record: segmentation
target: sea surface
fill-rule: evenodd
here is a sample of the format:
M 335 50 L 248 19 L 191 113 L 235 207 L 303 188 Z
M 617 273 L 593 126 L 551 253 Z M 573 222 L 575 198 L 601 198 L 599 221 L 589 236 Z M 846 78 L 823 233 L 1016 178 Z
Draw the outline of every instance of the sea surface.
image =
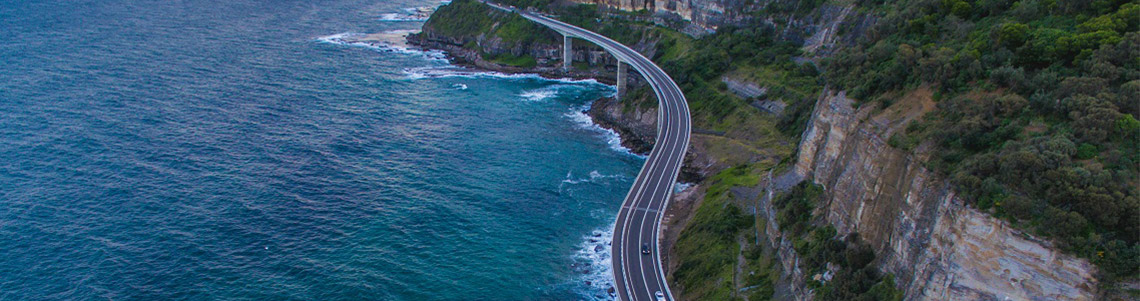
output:
M 614 215 L 644 159 L 621 148 L 614 133 L 597 127 L 581 112 L 596 98 L 612 94 L 614 88 L 591 81 L 554 80 L 471 71 L 451 66 L 441 53 L 345 42 L 338 37 L 419 29 L 422 21 L 415 8 L 441 5 L 435 0 L 221 1 L 109 0 L 105 1 L 11 0 L 0 3 L 0 300 L 604 300 L 611 281 L 608 243 Z

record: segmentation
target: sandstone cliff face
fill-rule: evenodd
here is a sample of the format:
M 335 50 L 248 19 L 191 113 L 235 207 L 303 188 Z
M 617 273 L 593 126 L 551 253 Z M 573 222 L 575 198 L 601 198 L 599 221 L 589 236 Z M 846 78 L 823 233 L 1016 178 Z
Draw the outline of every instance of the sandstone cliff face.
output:
M 833 53 L 839 46 L 855 44 L 857 38 L 865 32 L 875 23 L 876 19 L 868 14 L 859 12 L 854 5 L 841 6 L 830 4 L 823 4 L 812 13 L 802 16 L 791 15 L 779 16 L 768 16 L 765 21 L 775 25 L 782 30 L 782 35 L 785 39 L 802 43 L 806 55 L 817 57 L 827 56 Z M 840 33 L 846 28 L 846 34 Z
M 864 13 L 858 13 L 853 5 L 843 6 L 825 3 L 806 14 L 799 14 L 792 12 L 770 12 L 762 14 L 757 13 L 774 5 L 797 7 L 801 4 L 799 0 L 570 0 L 571 2 L 591 4 L 628 11 L 647 10 L 659 21 L 677 19 L 688 21 L 690 26 L 678 29 L 690 34 L 697 35 L 713 31 L 722 26 L 731 25 L 744 25 L 758 21 L 775 26 L 782 31 L 784 39 L 805 44 L 805 49 L 810 54 L 829 54 L 840 34 L 840 24 L 850 24 L 854 33 L 845 35 L 843 42 L 852 42 L 876 20 Z
M 916 118 L 923 104 L 903 100 L 895 106 L 914 106 L 910 109 L 895 110 L 891 108 L 876 114 L 872 108 L 852 108 L 852 101 L 842 93 L 825 92 L 818 101 L 800 146 L 797 164 L 792 172 L 798 176 L 814 176 L 814 181 L 824 186 L 827 194 L 816 211 L 842 235 L 857 232 L 877 250 L 880 268 L 895 275 L 908 300 L 1092 300 L 1095 296 L 1097 284 L 1094 266 L 1085 260 L 1064 254 L 1028 234 L 1017 231 L 1005 222 L 965 205 L 945 180 L 922 166 L 923 158 L 889 147 L 886 141 L 892 132 L 904 126 L 906 120 Z M 797 275 L 796 256 L 790 247 L 778 246 L 786 270 Z M 779 245 L 778 233 L 774 233 L 772 242 Z M 804 300 L 803 291 L 793 293 Z
M 740 23 L 752 16 L 748 13 L 758 8 L 754 1 L 740 0 L 571 0 L 572 2 L 594 4 L 630 11 L 646 10 L 652 12 L 656 17 L 667 18 L 677 18 L 688 21 L 704 30 L 714 30 L 720 26 Z

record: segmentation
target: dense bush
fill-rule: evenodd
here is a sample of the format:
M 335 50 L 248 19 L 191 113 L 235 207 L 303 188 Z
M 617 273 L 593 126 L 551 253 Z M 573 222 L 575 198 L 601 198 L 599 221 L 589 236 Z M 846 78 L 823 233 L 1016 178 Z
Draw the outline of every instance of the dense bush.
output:
M 449 4 L 440 7 L 425 24 L 424 28 L 430 28 L 439 33 L 448 37 L 461 38 L 473 37 L 490 31 L 497 18 L 502 18 L 508 15 L 494 10 L 492 8 L 474 0 L 455 0 Z
M 808 179 L 796 186 L 790 191 L 773 200 L 773 204 L 777 211 L 776 221 L 784 233 L 793 240 L 793 247 L 800 258 L 801 267 L 805 269 L 807 277 L 829 272 L 828 264 L 839 267 L 830 281 L 807 280 L 814 290 L 815 296 L 821 300 L 902 300 L 902 291 L 898 290 L 891 275 L 882 275 L 873 263 L 876 255 L 869 245 L 862 241 L 858 233 L 853 233 L 842 239 L 837 239 L 837 231 L 830 225 L 822 227 L 814 225 L 819 220 L 812 215 L 816 204 L 823 198 L 823 190 L 821 186 L 814 184 Z
M 1135 1 L 1107 0 L 1084 1 L 1010 0 L 890 0 L 861 2 L 881 14 L 882 19 L 859 46 L 846 48 L 827 64 L 829 79 L 863 101 L 889 103 L 888 93 L 926 84 L 936 87 L 941 98 L 935 110 L 905 132 L 891 137 L 891 144 L 908 150 L 920 141 L 930 140 L 935 147 L 930 166 L 949 175 L 959 191 L 976 205 L 1057 240 L 1062 247 L 1097 263 L 1112 276 L 1135 276 L 1140 270 L 1140 258 L 1136 257 L 1140 235 L 1140 197 L 1137 172 L 1140 168 L 1140 125 L 1136 120 L 1140 105 L 1140 25 L 1140 4 Z
M 754 27 L 722 27 L 715 33 L 692 43 L 699 46 L 689 50 L 685 55 L 677 59 L 664 61 L 662 66 L 682 88 L 690 102 L 690 106 L 695 119 L 701 118 L 708 123 L 714 124 L 741 108 L 747 107 L 747 103 L 731 95 L 719 92 L 720 77 L 730 70 L 744 66 L 764 66 L 781 70 L 808 78 L 814 70 L 808 71 L 792 63 L 791 58 L 799 53 L 799 48 L 794 44 L 777 40 L 774 30 L 768 26 L 758 25 Z M 804 109 L 800 106 L 793 106 L 785 126 L 790 129 L 801 125 L 807 121 L 799 117 L 810 113 L 810 109 Z M 787 90 L 788 95 L 772 95 L 794 98 L 793 104 L 814 99 L 814 95 L 793 94 L 800 91 Z M 817 82 L 805 82 L 801 87 L 812 93 L 816 92 Z M 667 50 L 658 53 L 663 56 L 669 54 Z M 772 92 L 777 93 L 781 91 L 774 88 Z
M 514 6 L 518 8 L 530 8 L 543 9 L 550 5 L 550 4 L 554 2 L 553 0 L 497 0 L 494 2 L 509 6 Z

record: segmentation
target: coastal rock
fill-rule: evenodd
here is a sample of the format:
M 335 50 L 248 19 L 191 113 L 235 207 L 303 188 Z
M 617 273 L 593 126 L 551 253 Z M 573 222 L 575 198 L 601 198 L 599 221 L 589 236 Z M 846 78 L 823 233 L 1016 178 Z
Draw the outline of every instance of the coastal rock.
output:
M 657 126 L 657 108 L 643 108 L 635 104 L 626 104 L 611 98 L 603 98 L 594 102 L 586 113 L 593 118 L 594 122 L 605 128 L 616 131 L 622 138 L 622 145 L 628 148 L 634 153 L 645 154 L 651 150 L 655 142 Z
M 507 73 L 533 73 L 552 78 L 592 78 L 604 83 L 611 84 L 615 82 L 616 59 L 608 53 L 588 47 L 574 47 L 573 53 L 574 61 L 587 63 L 588 68 L 573 68 L 564 71 L 561 67 L 562 44 L 560 36 L 551 30 L 544 30 L 545 38 L 532 43 L 505 42 L 502 38 L 486 34 L 471 36 L 457 36 L 445 34 L 428 23 L 422 27 L 421 32 L 407 35 L 407 43 L 417 47 L 444 51 L 454 64 L 486 70 Z M 537 64 L 532 67 L 519 67 L 497 63 L 488 59 L 499 55 L 524 56 L 533 57 Z M 488 18 L 502 19 L 507 16 L 495 13 Z M 477 45 L 479 49 L 472 49 L 469 45 Z M 635 78 L 631 85 L 638 84 Z
M 793 172 L 801 176 L 814 176 L 814 181 L 824 186 L 826 193 L 816 212 L 837 229 L 840 236 L 858 232 L 880 255 L 879 268 L 895 275 L 908 300 L 1091 300 L 1095 298 L 1097 284 L 1095 267 L 1087 261 L 1059 252 L 1048 243 L 1013 228 L 1006 222 L 966 205 L 957 195 L 943 177 L 925 168 L 921 149 L 915 154 L 892 148 L 885 143 L 890 134 L 906 124 L 905 120 L 921 116 L 913 111 L 925 108 L 923 97 L 910 97 L 881 112 L 876 112 L 873 107 L 853 108 L 853 101 L 842 92 L 825 91 L 818 101 L 800 146 L 798 159 Z M 796 254 L 774 238 L 786 271 L 798 271 Z M 894 106 L 905 106 L 896 111 Z M 798 291 L 801 298 L 806 292 Z

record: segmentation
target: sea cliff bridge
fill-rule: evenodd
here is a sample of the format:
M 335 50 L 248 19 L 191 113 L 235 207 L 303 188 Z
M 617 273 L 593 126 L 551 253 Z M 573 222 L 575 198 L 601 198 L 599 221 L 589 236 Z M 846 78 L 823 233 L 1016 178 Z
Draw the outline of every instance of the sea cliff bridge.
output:
M 620 96 L 626 88 L 627 66 L 631 66 L 650 84 L 658 99 L 658 125 L 656 143 L 625 199 L 616 220 L 611 252 L 617 297 L 621 300 L 673 300 L 661 263 L 659 240 L 662 220 L 689 145 L 691 126 L 690 112 L 685 97 L 674 81 L 659 67 L 646 57 L 630 48 L 607 37 L 554 19 L 534 12 L 483 2 L 498 9 L 518 14 L 562 34 L 564 43 L 563 58 L 563 68 L 570 68 L 572 60 L 572 38 L 578 38 L 598 45 L 617 58 L 617 88 Z

